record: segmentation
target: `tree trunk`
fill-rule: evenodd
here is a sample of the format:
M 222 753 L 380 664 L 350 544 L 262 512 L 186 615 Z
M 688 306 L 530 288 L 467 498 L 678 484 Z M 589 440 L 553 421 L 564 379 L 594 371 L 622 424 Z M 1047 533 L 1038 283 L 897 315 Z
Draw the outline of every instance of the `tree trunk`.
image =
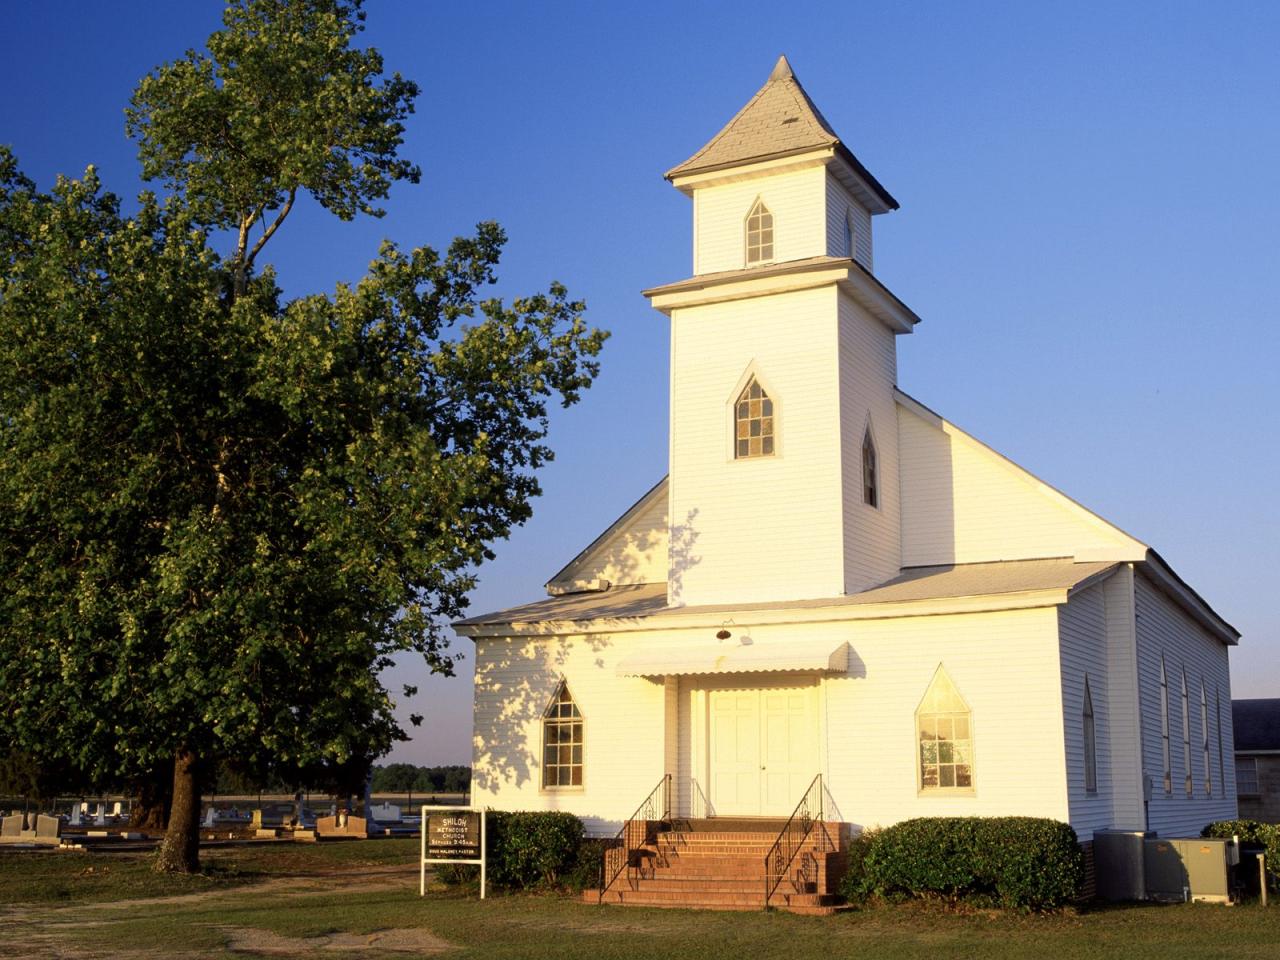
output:
M 172 790 L 173 782 L 171 774 L 166 768 L 153 772 L 136 784 L 138 793 L 131 812 L 130 825 L 131 829 L 157 833 L 164 831 L 168 822 L 172 799 Z
M 198 848 L 199 844 L 200 783 L 198 773 L 198 759 L 192 751 L 183 748 L 175 757 L 171 811 L 165 835 L 158 851 L 155 868 L 158 872 L 181 873 L 193 873 L 199 870 Z

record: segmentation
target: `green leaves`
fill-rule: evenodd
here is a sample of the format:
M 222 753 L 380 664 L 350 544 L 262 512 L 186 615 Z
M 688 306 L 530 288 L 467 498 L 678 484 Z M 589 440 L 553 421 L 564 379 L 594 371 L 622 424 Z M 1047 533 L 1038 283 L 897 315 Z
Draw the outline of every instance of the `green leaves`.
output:
M 183 198 L 201 226 L 238 231 L 232 262 L 238 296 L 257 254 L 287 217 L 299 192 L 309 193 L 320 205 L 345 221 L 361 213 L 381 217 L 380 203 L 396 180 L 419 181 L 419 167 L 396 156 L 419 87 L 397 74 L 385 75 L 378 51 L 351 46 L 364 20 L 360 0 L 233 0 L 223 13 L 224 29 L 208 37 L 207 52 L 188 51 L 184 58 L 157 68 L 140 82 L 126 111 L 127 131 L 138 143 L 144 179 L 157 179 Z M 255 240 L 249 230 L 260 226 L 264 232 Z

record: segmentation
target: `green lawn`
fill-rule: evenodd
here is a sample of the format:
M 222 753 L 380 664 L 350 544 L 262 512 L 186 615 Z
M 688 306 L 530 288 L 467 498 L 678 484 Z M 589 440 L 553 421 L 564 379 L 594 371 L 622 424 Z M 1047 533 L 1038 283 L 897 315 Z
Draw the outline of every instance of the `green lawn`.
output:
M 784 914 L 695 912 L 593 907 L 555 896 L 495 896 L 484 902 L 442 888 L 418 898 L 414 841 L 383 841 L 316 847 L 242 849 L 208 858 L 217 868 L 209 880 L 140 878 L 146 864 L 128 864 L 105 856 L 44 858 L 43 874 L 33 892 L 64 883 L 69 894 L 59 902 L 17 903 L 16 858 L 0 858 L 0 887 L 9 905 L 0 909 L 0 956 L 137 957 L 313 956 L 334 935 L 362 948 L 355 953 L 324 950 L 322 955 L 374 957 L 446 956 L 457 960 L 549 957 L 591 960 L 658 957 L 802 960 L 806 958 L 1036 958 L 1040 960 L 1105 957 L 1162 960 L 1217 958 L 1272 960 L 1280 955 L 1280 908 L 1187 906 L 1109 908 L 1047 916 L 1025 916 L 989 911 L 953 911 L 936 904 L 902 904 L 847 911 L 830 918 L 796 917 Z M 87 882 L 68 866 L 107 862 L 112 872 Z M 127 901 L 101 902 L 112 889 Z M 29 870 L 41 861 L 24 861 Z

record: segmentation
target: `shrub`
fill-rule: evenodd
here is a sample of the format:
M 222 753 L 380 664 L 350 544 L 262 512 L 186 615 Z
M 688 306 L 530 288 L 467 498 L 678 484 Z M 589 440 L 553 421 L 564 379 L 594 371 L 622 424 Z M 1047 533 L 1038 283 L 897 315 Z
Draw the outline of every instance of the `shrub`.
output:
M 597 888 L 600 884 L 601 867 L 606 841 L 599 839 L 584 839 L 579 848 L 576 862 L 573 867 L 563 878 L 564 886 L 578 894 L 587 889 Z
M 488 870 L 487 877 L 493 885 L 521 889 L 557 886 L 577 865 L 583 838 L 583 824 L 575 815 L 561 812 L 506 812 L 490 811 L 487 815 Z
M 847 867 L 838 892 L 850 903 L 856 903 L 864 900 L 874 891 L 868 876 L 866 860 L 873 842 L 879 831 L 872 829 L 864 829 L 861 833 L 850 840 L 847 849 Z
M 1202 836 L 1226 839 L 1237 835 L 1242 843 L 1263 846 L 1268 878 L 1268 886 L 1273 889 L 1280 890 L 1280 825 L 1250 820 L 1223 820 L 1209 823 L 1202 829 Z
M 1069 825 L 1049 819 L 1025 817 L 975 818 L 921 818 L 906 821 L 881 830 L 872 838 L 862 864 L 864 890 L 883 896 L 904 894 L 914 896 L 937 895 L 949 898 L 993 899 L 1006 907 L 1041 910 L 1059 906 L 1077 897 L 1084 879 L 1084 857 L 1075 833 Z

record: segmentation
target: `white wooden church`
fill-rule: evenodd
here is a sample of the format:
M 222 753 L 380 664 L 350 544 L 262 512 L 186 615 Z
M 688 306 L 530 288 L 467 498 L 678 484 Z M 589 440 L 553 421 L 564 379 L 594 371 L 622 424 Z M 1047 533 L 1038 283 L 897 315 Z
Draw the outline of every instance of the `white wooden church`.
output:
M 899 205 L 830 127 L 782 58 L 760 90 L 703 148 L 665 175 L 693 203 L 693 276 L 645 291 L 654 308 L 670 318 L 670 441 L 668 474 L 546 584 L 547 598 L 454 624 L 475 646 L 473 801 L 499 810 L 569 810 L 599 834 L 615 830 L 666 775 L 671 775 L 670 816 L 687 818 L 787 817 L 820 773 L 827 798 L 823 816 L 856 828 L 925 815 L 1034 815 L 1071 822 L 1083 841 L 1104 827 L 1186 834 L 1236 812 L 1227 652 L 1240 636 L 1150 548 L 1032 475 L 899 389 L 895 350 L 920 320 L 873 272 L 873 220 Z

